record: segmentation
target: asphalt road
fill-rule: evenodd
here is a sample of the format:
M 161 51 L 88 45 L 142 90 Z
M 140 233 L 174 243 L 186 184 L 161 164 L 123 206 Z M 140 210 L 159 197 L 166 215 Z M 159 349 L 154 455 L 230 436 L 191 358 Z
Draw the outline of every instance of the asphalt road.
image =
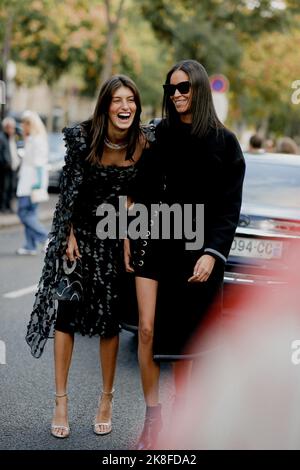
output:
M 14 254 L 22 242 L 21 226 L 0 230 L 0 274 L 1 278 L 0 293 L 0 346 L 6 345 L 6 364 L 0 364 L 0 427 L 0 450 L 42 450 L 47 449 L 98 450 L 127 449 L 132 445 L 141 429 L 144 416 L 144 406 L 137 362 L 136 341 L 134 335 L 128 332 L 122 332 L 121 336 L 113 415 L 113 432 L 106 436 L 96 436 L 92 430 L 92 423 L 97 406 L 98 396 L 101 385 L 98 356 L 99 339 L 76 336 L 73 359 L 69 381 L 69 417 L 71 432 L 69 439 L 58 440 L 50 435 L 50 426 L 54 404 L 54 384 L 52 340 L 48 341 L 44 353 L 40 359 L 33 358 L 24 338 L 34 298 L 34 286 L 39 278 L 43 261 L 43 254 L 36 257 L 21 257 Z M 174 390 L 169 381 L 170 366 L 166 364 L 162 370 L 162 401 L 167 412 L 169 405 L 169 399 Z M 25 288 L 29 290 L 20 291 Z

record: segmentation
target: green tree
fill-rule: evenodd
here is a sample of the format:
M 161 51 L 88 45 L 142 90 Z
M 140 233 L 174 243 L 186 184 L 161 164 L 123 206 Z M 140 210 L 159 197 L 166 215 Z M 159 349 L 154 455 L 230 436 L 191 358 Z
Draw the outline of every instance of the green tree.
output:
M 263 34 L 256 43 L 249 44 L 245 51 L 239 75 L 240 79 L 240 91 L 237 106 L 240 111 L 240 116 L 245 118 L 257 127 L 262 127 L 264 131 L 270 130 L 291 134 L 291 124 L 296 118 L 299 124 L 299 107 L 292 103 L 291 97 L 293 92 L 292 82 L 300 78 L 300 71 L 299 54 L 296 45 L 300 44 L 300 33 L 297 29 L 286 34 L 275 32 L 268 34 Z
M 173 59 L 170 49 L 166 44 L 161 42 L 155 35 L 149 23 L 144 17 L 141 11 L 139 2 L 136 0 L 127 0 L 127 4 L 121 29 L 119 33 L 119 39 L 118 48 L 125 47 L 127 54 L 122 56 L 121 62 L 115 64 L 116 70 L 120 70 L 127 74 L 134 79 L 140 89 L 143 103 L 143 108 L 145 112 L 143 118 L 146 121 L 150 117 L 156 116 L 161 114 L 160 110 L 162 95 L 162 84 L 164 81 L 166 70 L 171 64 Z
M 168 45 L 175 61 L 185 58 L 193 58 L 201 62 L 206 68 L 209 74 L 221 72 L 228 76 L 230 81 L 231 117 L 235 120 L 246 120 L 267 125 L 270 115 L 277 127 L 283 122 L 282 115 L 288 110 L 288 117 L 295 113 L 295 107 L 291 108 L 288 95 L 292 77 L 299 78 L 297 51 L 295 45 L 299 43 L 299 38 L 292 39 L 292 27 L 297 24 L 297 15 L 300 10 L 299 0 L 272 1 L 268 0 L 191 0 L 141 0 L 141 7 L 144 15 L 150 23 L 158 39 Z
M 171 2 L 167 0 L 141 0 L 142 10 L 145 16 L 151 24 L 158 38 L 166 42 L 173 49 L 174 61 L 190 57 L 200 61 L 210 73 L 216 72 L 224 72 L 238 66 L 241 61 L 244 45 L 248 41 L 256 40 L 264 32 L 286 29 L 292 20 L 292 12 L 300 10 L 299 2 L 292 0 L 289 8 L 283 9 L 275 8 L 275 3 L 270 0 L 201 0 L 175 0 Z
M 5 31 L 4 36 L 4 45 L 3 50 L 6 50 L 6 54 L 2 61 L 3 67 L 5 60 L 10 59 L 17 61 L 24 61 L 30 66 L 38 66 L 44 78 L 50 79 L 60 74 L 65 65 L 61 59 L 59 54 L 60 48 L 57 38 L 63 32 L 58 30 L 58 23 L 54 21 L 52 12 L 55 11 L 56 3 L 54 0 L 27 0 L 23 1 L 5 1 L 0 16 L 1 25 L 3 25 L 2 31 Z M 53 42 L 53 37 L 57 37 Z
M 111 76 L 113 67 L 113 62 L 114 42 L 123 13 L 124 10 L 125 0 L 119 0 L 118 5 L 116 5 L 116 13 L 113 12 L 114 2 L 111 0 L 105 0 L 104 2 L 105 6 L 106 20 L 107 25 L 106 40 L 105 54 L 104 59 L 104 64 L 102 70 L 100 83 L 102 83 Z
M 115 52 L 112 47 L 123 8 L 124 0 L 120 0 L 117 17 L 113 19 L 113 6 L 115 0 L 106 1 L 92 0 L 66 0 L 62 2 L 58 0 L 27 0 L 20 2 L 14 0 L 6 2 L 5 7 L 1 10 L 0 17 L 1 34 L 0 38 L 3 42 L 2 62 L 10 58 L 31 68 L 38 70 L 38 74 L 33 74 L 36 78 L 45 80 L 50 84 L 56 82 L 62 74 L 71 70 L 75 65 L 83 79 L 85 93 L 93 94 L 97 90 L 101 73 L 110 74 L 113 60 L 118 61 L 118 55 L 127 54 L 121 48 Z M 25 73 L 24 77 L 17 76 L 20 81 L 30 75 Z M 107 29 L 107 22 L 108 14 L 110 22 Z

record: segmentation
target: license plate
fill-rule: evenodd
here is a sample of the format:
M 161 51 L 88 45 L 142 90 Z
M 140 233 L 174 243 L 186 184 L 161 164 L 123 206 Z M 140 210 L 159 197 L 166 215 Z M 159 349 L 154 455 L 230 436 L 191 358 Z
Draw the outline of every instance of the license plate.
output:
M 235 237 L 231 247 L 230 254 L 232 256 L 236 256 L 252 258 L 272 259 L 277 258 L 281 258 L 282 252 L 283 242 L 279 241 L 250 238 Z

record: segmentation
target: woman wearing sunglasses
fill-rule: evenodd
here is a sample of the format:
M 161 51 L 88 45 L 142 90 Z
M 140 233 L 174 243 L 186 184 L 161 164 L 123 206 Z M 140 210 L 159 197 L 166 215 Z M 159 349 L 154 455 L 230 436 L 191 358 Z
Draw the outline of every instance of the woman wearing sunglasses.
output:
M 143 190 L 138 199 L 146 204 L 160 202 L 168 205 L 179 204 L 183 215 L 187 205 L 192 205 L 194 210 L 197 205 L 204 205 L 203 246 L 194 250 L 187 247 L 185 234 L 181 239 L 151 239 L 152 229 L 156 222 L 152 219 L 148 239 L 132 244 L 132 260 L 136 278 L 136 286 L 139 311 L 139 348 L 138 352 L 142 383 L 146 405 L 146 415 L 143 430 L 137 445 L 138 449 L 153 449 L 162 424 L 159 397 L 159 361 L 174 361 L 173 368 L 176 393 L 174 407 L 183 391 L 181 385 L 187 382 L 193 359 L 203 353 L 204 345 L 200 343 L 194 345 L 190 342 L 198 329 L 212 317 L 219 318 L 221 314 L 224 267 L 232 243 L 240 212 L 243 179 L 245 167 L 243 155 L 235 135 L 219 121 L 214 108 L 208 76 L 203 66 L 195 60 L 185 60 L 178 63 L 168 72 L 164 86 L 163 109 L 164 117 L 156 128 L 156 142 L 153 148 L 153 158 L 141 186 Z M 197 222 L 194 214 L 193 223 Z

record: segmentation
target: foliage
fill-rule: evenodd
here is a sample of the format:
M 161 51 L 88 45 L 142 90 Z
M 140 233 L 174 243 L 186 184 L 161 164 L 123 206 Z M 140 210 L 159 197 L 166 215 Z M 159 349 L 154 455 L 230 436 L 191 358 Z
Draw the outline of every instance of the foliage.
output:
M 83 92 L 94 96 L 99 83 L 99 79 L 103 64 L 103 59 L 105 48 L 106 33 L 105 14 L 103 2 L 92 0 L 66 0 L 62 3 L 58 0 L 26 0 L 22 2 L 7 2 L 7 8 L 2 10 L 0 17 L 0 21 L 4 26 L 9 17 L 13 17 L 13 22 L 11 38 L 11 52 L 10 57 L 18 63 L 22 63 L 39 70 L 39 78 L 45 80 L 50 84 L 54 84 L 62 74 L 71 70 L 74 64 L 79 65 L 83 79 Z M 119 48 L 116 52 L 115 62 L 127 61 L 126 50 Z M 29 73 L 25 73 L 22 77 L 19 73 L 17 79 L 21 82 L 27 81 Z M 21 71 L 25 71 L 27 67 L 21 67 Z
M 168 43 L 174 50 L 174 60 L 190 57 L 200 61 L 211 73 L 216 71 L 220 72 L 237 65 L 240 61 L 244 42 L 257 37 L 264 31 L 271 31 L 284 28 L 288 22 L 288 15 L 281 10 L 272 8 L 272 2 L 267 0 L 256 1 L 242 0 L 201 0 L 175 0 L 171 2 L 167 0 L 141 0 L 142 10 L 145 16 L 151 24 L 159 39 Z M 257 7 L 248 8 L 251 3 Z
M 269 34 L 265 34 L 254 44 L 249 44 L 245 52 L 240 73 L 240 93 L 243 97 L 243 101 L 241 104 L 241 112 L 247 117 L 248 121 L 258 124 L 262 121 L 271 118 L 270 123 L 273 124 L 273 130 L 278 131 L 278 128 L 283 126 L 283 122 L 295 118 L 299 111 L 296 105 L 291 102 L 292 90 L 292 82 L 300 78 L 300 64 L 297 59 L 298 55 L 296 45 L 300 43 L 300 33 L 297 29 L 287 34 L 276 32 Z
M 207 69 L 209 74 L 222 72 L 230 79 L 231 119 L 249 121 L 254 123 L 269 120 L 274 129 L 278 129 L 297 114 L 298 108 L 290 103 L 292 81 L 300 78 L 298 54 L 299 34 L 293 24 L 299 23 L 300 1 L 294 0 L 171 0 L 123 0 L 124 12 L 114 32 L 111 60 L 112 72 L 129 74 L 136 82 L 141 91 L 144 106 L 149 104 L 159 116 L 163 82 L 166 72 L 175 61 L 190 57 L 199 60 Z M 9 57 L 17 63 L 17 84 L 33 85 L 44 79 L 53 87 L 61 76 L 67 76 L 66 83 L 83 94 L 95 96 L 107 59 L 107 42 L 109 31 L 107 20 L 107 9 L 109 5 L 112 25 L 117 17 L 120 0 L 1 0 L 0 39 L 3 49 L 0 57 L 2 68 Z M 284 3 L 287 8 L 279 8 Z

